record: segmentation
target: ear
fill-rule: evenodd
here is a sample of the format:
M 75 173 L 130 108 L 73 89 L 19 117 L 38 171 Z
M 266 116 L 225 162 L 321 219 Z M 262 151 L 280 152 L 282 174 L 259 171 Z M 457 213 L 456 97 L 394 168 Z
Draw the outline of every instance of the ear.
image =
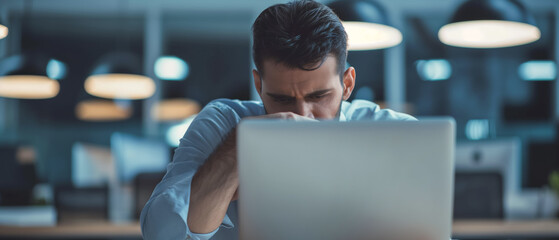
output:
M 252 71 L 254 83 L 255 88 L 261 98 L 262 98 L 261 94 L 262 86 L 261 78 L 258 71 L 255 69 L 252 70 Z
M 343 93 L 343 100 L 347 100 L 350 97 L 353 90 L 355 86 L 355 81 L 356 75 L 354 67 L 351 67 L 347 68 L 343 75 L 343 88 L 344 86 Z

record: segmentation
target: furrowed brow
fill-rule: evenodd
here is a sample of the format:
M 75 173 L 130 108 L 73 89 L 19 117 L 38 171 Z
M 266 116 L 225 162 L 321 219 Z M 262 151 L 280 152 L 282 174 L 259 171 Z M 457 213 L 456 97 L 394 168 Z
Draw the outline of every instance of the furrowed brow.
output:
M 306 97 L 315 96 L 319 96 L 327 93 L 331 91 L 333 89 L 323 89 L 325 90 L 320 90 L 307 94 Z
M 295 98 L 295 97 L 287 95 L 279 94 L 269 93 L 265 93 L 269 96 L 273 98 L 280 99 L 291 99 Z

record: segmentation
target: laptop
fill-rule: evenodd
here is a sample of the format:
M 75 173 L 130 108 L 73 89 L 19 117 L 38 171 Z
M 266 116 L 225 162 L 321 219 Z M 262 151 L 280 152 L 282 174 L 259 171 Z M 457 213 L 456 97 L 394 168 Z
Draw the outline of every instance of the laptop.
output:
M 271 240 L 280 239 L 332 240 L 347 239 L 390 240 L 394 239 L 435 240 L 447 240 L 451 237 L 455 134 L 455 121 L 448 118 L 415 121 L 349 122 L 302 122 L 271 120 L 244 120 L 238 127 L 239 203 L 239 221 L 240 239 L 250 240 L 263 239 Z

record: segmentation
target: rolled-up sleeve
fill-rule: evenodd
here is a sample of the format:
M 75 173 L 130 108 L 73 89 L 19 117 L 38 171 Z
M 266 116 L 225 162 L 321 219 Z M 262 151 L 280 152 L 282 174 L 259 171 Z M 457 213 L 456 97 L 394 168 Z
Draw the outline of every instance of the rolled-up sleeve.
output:
M 208 104 L 197 116 L 181 139 L 179 147 L 175 151 L 173 161 L 168 165 L 166 174 L 162 181 L 158 184 L 141 213 L 140 220 L 143 237 L 147 240 L 186 239 L 210 239 L 220 228 L 206 234 L 198 234 L 190 232 L 187 223 L 188 210 L 189 206 L 191 180 L 197 170 L 242 118 L 228 105 L 216 100 Z M 221 226 L 229 228 L 234 227 L 227 214 Z

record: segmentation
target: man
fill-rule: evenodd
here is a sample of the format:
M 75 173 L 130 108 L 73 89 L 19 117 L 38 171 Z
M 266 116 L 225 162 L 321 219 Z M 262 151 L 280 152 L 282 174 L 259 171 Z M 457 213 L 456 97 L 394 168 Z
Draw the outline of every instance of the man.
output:
M 274 118 L 315 121 L 321 119 L 336 119 L 341 121 L 360 120 L 414 120 L 411 116 L 387 110 L 380 110 L 376 104 L 358 99 L 352 103 L 346 102 L 354 88 L 356 72 L 353 67 L 345 67 L 347 52 L 347 36 L 339 19 L 328 7 L 313 1 L 296 1 L 269 7 L 260 14 L 253 25 L 253 56 L 257 70 L 253 70 L 254 83 L 263 102 L 219 99 L 208 104 L 199 114 L 181 140 L 175 153 L 173 162 L 169 164 L 167 174 L 157 187 L 142 212 L 141 222 L 144 239 L 237 239 L 237 211 L 236 207 L 237 191 L 239 187 L 236 157 L 236 126 L 243 118 Z

